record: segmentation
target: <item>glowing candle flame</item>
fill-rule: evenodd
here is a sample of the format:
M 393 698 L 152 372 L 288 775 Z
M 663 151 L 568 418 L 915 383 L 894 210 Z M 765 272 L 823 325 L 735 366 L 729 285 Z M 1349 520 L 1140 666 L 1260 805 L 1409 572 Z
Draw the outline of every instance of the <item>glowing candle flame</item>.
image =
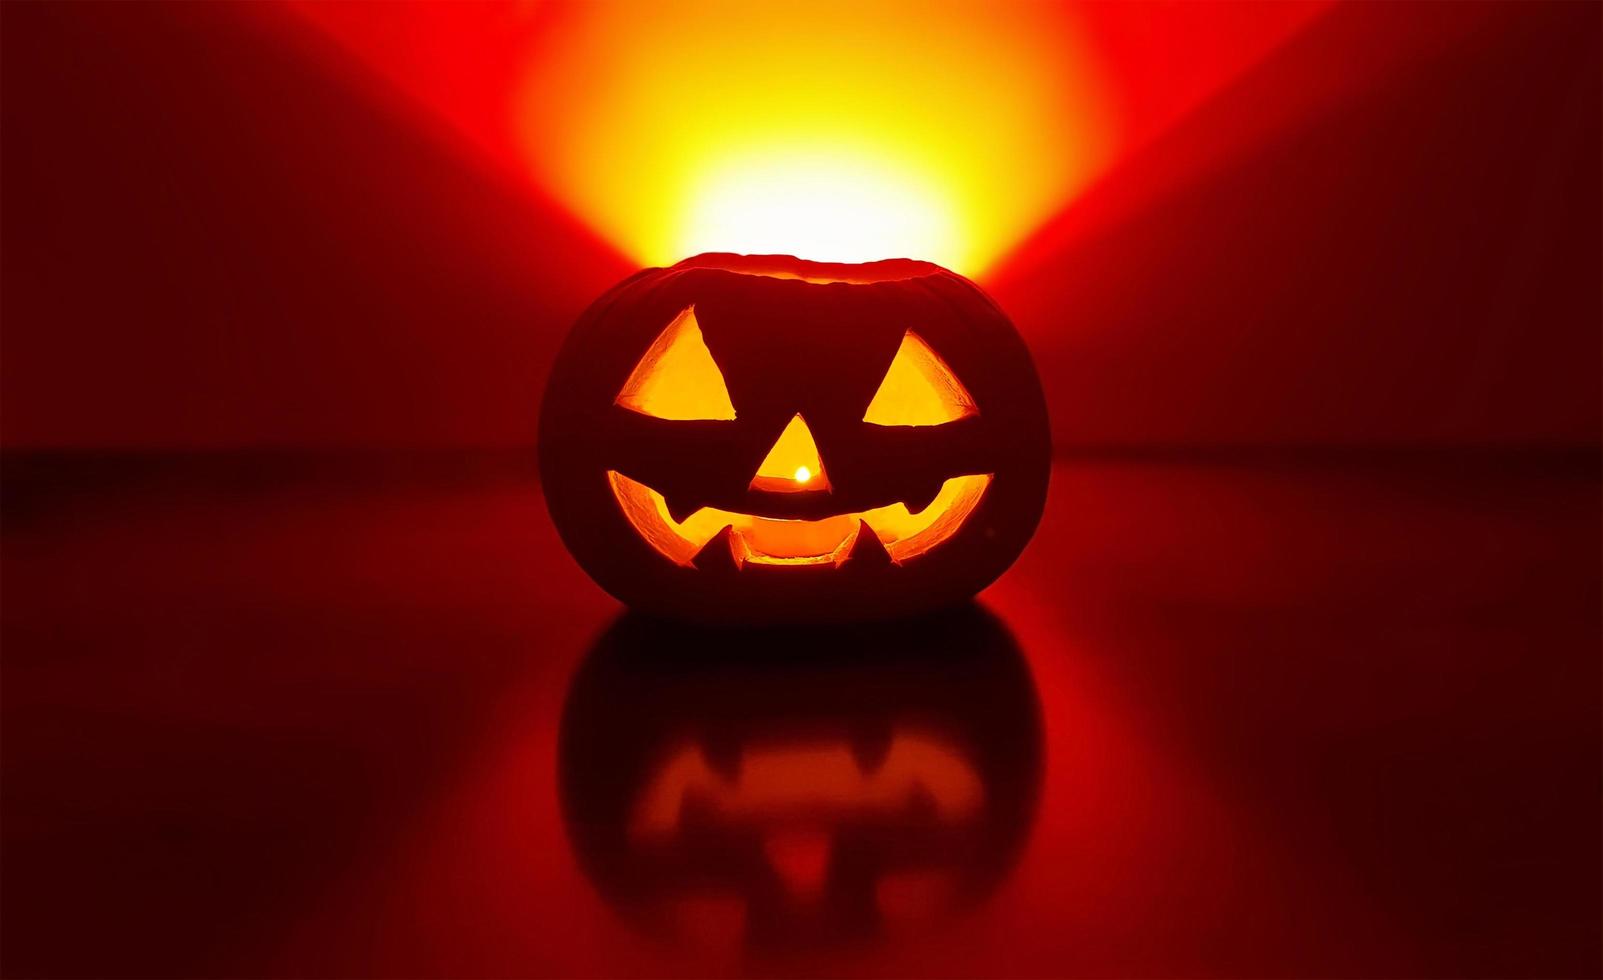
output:
M 811 478 L 811 472 L 809 468 L 805 466 L 798 466 L 795 472 L 794 478 L 797 483 L 807 483 Z

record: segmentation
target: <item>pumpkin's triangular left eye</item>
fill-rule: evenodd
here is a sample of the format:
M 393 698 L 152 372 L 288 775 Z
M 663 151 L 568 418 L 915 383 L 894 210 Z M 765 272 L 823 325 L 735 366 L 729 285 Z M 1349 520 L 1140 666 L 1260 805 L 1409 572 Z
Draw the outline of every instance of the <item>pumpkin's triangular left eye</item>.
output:
M 644 415 L 671 420 L 734 420 L 736 416 L 724 379 L 705 342 L 691 306 L 678 315 L 648 348 L 615 399 L 616 404 Z
M 971 395 L 929 345 L 911 331 L 907 331 L 896 354 L 864 416 L 865 423 L 886 426 L 917 426 L 942 424 L 977 414 L 977 408 Z

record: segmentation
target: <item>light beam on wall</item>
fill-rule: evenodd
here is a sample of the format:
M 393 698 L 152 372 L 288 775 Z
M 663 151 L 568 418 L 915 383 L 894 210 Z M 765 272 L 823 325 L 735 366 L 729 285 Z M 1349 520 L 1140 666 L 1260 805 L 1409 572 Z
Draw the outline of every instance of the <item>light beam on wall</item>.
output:
M 998 260 L 1068 206 L 1080 192 L 1226 86 L 1327 8 L 1326 0 L 1255 5 L 1229 2 L 917 4 L 902 0 L 794 5 L 676 0 L 547 0 L 462 4 L 336 4 L 291 0 L 289 8 L 374 72 L 401 98 L 386 105 L 424 109 L 418 127 L 523 180 L 544 203 L 557 202 L 638 262 L 661 264 L 700 250 L 787 251 L 827 259 L 921 256 L 988 280 L 1004 264 Z M 280 6 L 245 7 L 271 21 Z M 1294 85 L 1281 94 L 1293 103 L 1302 96 Z
M 1107 118 L 1071 13 L 1059 6 L 888 2 L 818 5 L 642 2 L 549 8 L 516 99 L 515 120 L 523 153 L 539 182 L 598 230 L 644 264 L 666 264 L 699 251 L 780 252 L 816 259 L 852 261 L 904 256 L 932 260 L 974 276 L 1035 227 L 1100 165 L 1109 149 Z

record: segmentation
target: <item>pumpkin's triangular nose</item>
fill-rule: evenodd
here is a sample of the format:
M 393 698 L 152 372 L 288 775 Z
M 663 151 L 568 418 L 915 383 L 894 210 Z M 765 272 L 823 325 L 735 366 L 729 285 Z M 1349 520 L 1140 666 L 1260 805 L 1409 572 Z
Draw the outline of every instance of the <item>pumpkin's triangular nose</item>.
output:
M 816 443 L 802 416 L 799 412 L 787 425 L 760 465 L 750 485 L 750 489 L 784 492 L 816 491 L 828 491 L 830 487 Z

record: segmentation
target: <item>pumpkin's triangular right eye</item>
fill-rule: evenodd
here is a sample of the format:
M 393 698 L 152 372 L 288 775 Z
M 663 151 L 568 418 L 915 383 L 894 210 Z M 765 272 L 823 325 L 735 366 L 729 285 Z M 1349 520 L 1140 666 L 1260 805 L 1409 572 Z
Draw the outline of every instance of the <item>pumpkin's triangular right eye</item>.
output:
M 678 315 L 647 349 L 615 399 L 615 404 L 644 415 L 671 420 L 734 420 L 736 416 L 724 379 L 706 344 L 692 306 Z
M 884 426 L 919 426 L 943 424 L 976 414 L 978 410 L 972 397 L 946 364 L 925 341 L 909 330 L 905 334 L 881 384 L 864 415 L 864 422 Z

